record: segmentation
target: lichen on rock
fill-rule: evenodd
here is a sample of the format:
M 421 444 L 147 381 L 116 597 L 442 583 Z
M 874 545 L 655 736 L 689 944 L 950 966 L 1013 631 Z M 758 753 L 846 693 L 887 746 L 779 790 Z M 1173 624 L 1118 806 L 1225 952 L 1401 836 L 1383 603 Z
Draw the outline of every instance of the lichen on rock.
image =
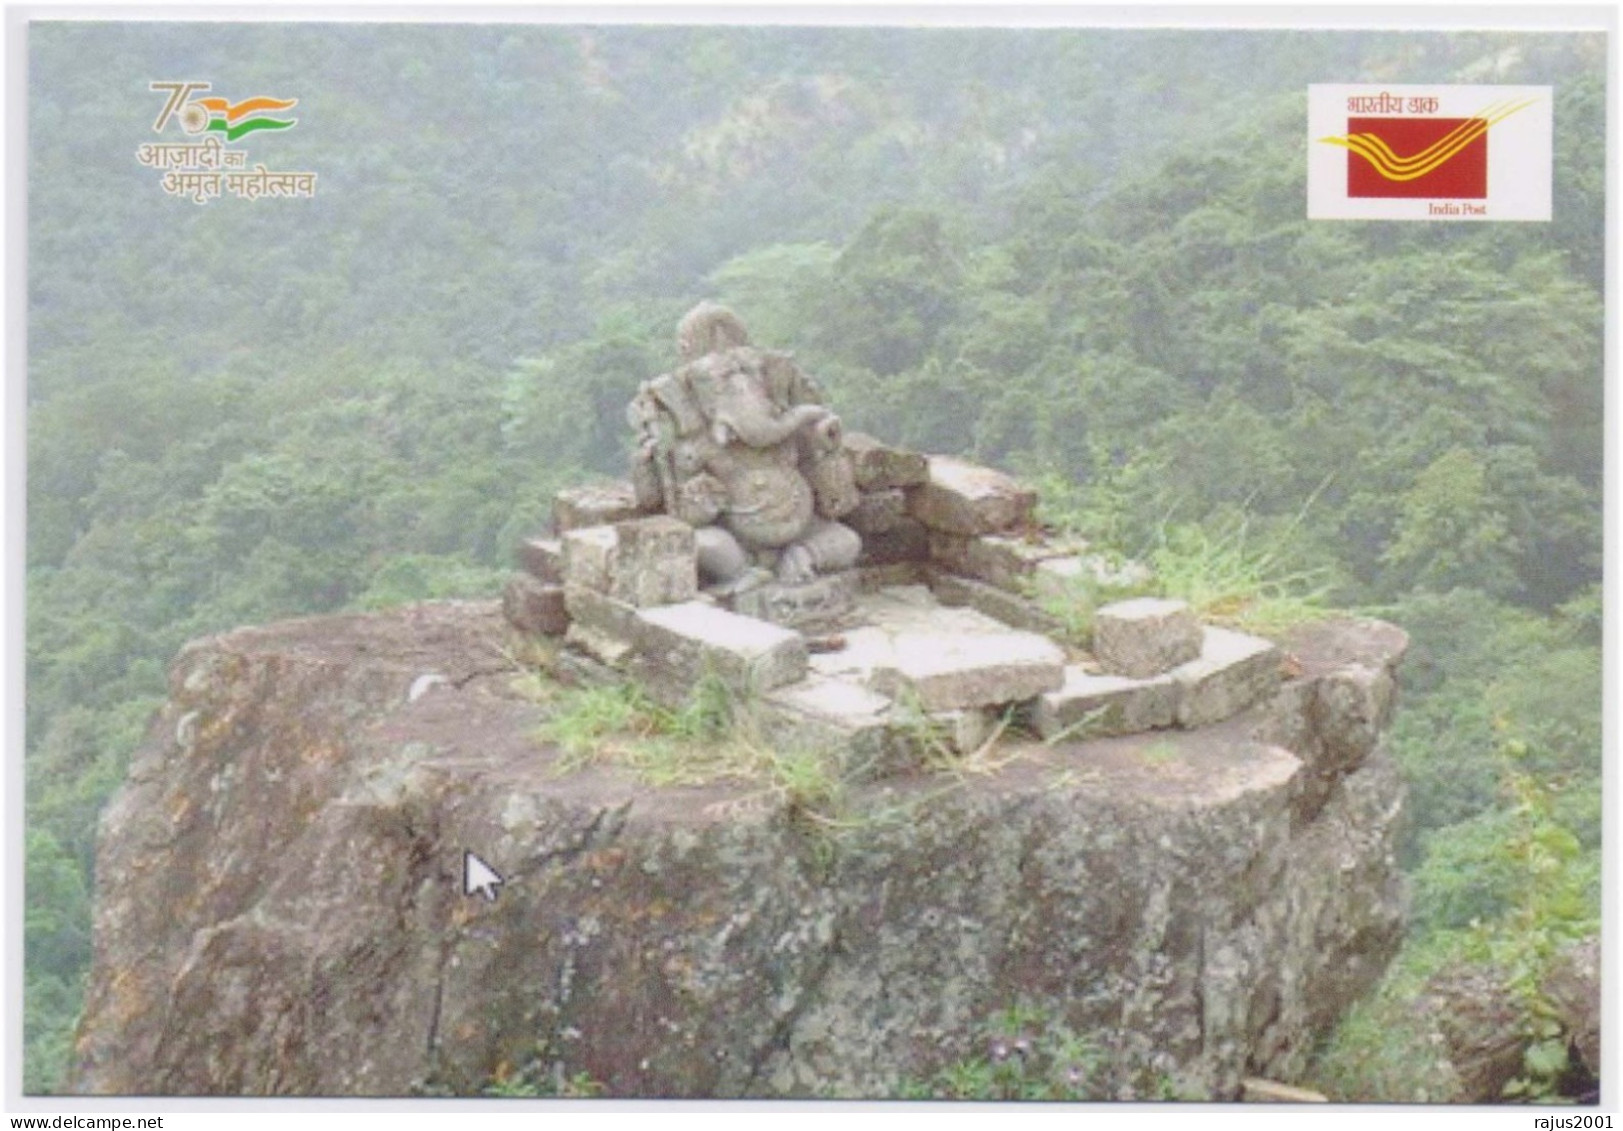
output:
M 426 1089 L 475 1094 L 509 1067 L 541 1058 L 566 1077 L 584 1073 L 614 1096 L 884 1096 L 980 1050 L 984 1020 L 1016 1003 L 1038 1009 L 1100 1049 L 1099 1098 L 1144 1096 L 1151 1080 L 1172 1076 L 1205 1096 L 1234 1097 L 1248 1074 L 1291 1080 L 1317 1038 L 1381 974 L 1402 933 L 1404 904 L 1392 845 L 1403 789 L 1378 741 L 1385 705 L 1343 706 L 1342 684 L 1375 690 L 1401 658 L 1404 634 L 1373 622 L 1320 622 L 1285 643 L 1302 670 L 1271 699 L 1213 727 L 1024 745 L 989 773 L 946 775 L 921 769 L 846 787 L 839 830 L 812 827 L 744 781 L 656 788 L 609 764 L 559 773 L 559 754 L 532 738 L 546 708 L 517 692 L 496 604 L 449 603 L 241 630 L 188 645 L 175 664 L 169 697 L 100 828 L 94 962 L 70 1085 L 86 1094 L 403 1095 Z M 498 900 L 464 895 L 460 866 L 471 849 L 505 876 Z M 412 696 L 425 672 L 443 679 Z

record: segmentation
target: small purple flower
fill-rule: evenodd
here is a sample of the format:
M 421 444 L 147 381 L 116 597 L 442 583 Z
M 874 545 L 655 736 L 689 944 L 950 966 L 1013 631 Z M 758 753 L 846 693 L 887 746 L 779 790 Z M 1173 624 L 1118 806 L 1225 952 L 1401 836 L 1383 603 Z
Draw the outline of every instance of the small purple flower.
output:
M 992 1059 L 998 1063 L 1002 1063 L 1008 1057 L 1008 1047 L 1002 1040 L 994 1042 L 991 1051 Z
M 1069 1069 L 1067 1076 L 1067 1080 L 1070 1087 L 1075 1088 L 1080 1086 L 1082 1079 L 1082 1075 L 1081 1070 L 1074 1066 Z
M 1022 1059 L 1026 1058 L 1030 1051 L 1030 1045 L 1028 1040 L 1022 1037 L 1014 1044 L 1014 1050 Z

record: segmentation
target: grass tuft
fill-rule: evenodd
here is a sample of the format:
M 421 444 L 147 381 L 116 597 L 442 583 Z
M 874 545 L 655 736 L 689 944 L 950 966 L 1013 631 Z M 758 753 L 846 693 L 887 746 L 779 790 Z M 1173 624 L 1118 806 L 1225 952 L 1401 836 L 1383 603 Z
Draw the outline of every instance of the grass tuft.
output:
M 833 822 L 843 791 L 838 754 L 820 747 L 777 744 L 763 734 L 751 696 L 735 691 L 718 678 L 709 675 L 698 682 L 688 700 L 676 709 L 659 704 L 633 683 L 568 690 L 555 697 L 552 713 L 536 732 L 539 739 L 556 744 L 563 751 L 556 770 L 561 774 L 573 773 L 593 764 L 616 764 L 652 786 L 697 785 L 720 780 L 760 784 L 764 801 L 776 801 L 793 814 Z
M 1266 635 L 1276 635 L 1292 626 L 1325 615 L 1323 604 L 1329 590 L 1325 571 L 1289 569 L 1281 536 L 1259 544 L 1250 534 L 1248 519 L 1242 519 L 1217 535 L 1197 525 L 1181 525 L 1164 528 L 1149 558 L 1164 594 L 1184 600 L 1205 621 Z

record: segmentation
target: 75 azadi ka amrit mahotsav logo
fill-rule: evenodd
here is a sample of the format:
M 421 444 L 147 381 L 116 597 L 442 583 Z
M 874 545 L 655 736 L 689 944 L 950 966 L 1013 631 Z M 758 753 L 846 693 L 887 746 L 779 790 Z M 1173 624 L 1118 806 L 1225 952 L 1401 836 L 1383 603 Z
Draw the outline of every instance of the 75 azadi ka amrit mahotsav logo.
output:
M 159 135 L 174 121 L 185 135 L 202 138 L 196 142 L 149 142 L 139 147 L 136 158 L 142 165 L 163 171 L 160 183 L 165 193 L 204 204 L 225 194 L 255 201 L 265 197 L 314 197 L 317 174 L 309 171 L 274 171 L 257 162 L 250 169 L 248 151 L 229 146 L 245 136 L 292 129 L 299 121 L 287 113 L 297 105 L 298 99 L 259 95 L 233 101 L 212 93 L 208 81 L 153 81 L 148 88 L 167 97 L 151 129 Z
M 1550 218 L 1552 125 L 1549 87 L 1397 86 L 1376 87 L 1342 85 L 1309 87 L 1309 219 L 1546 220 Z
M 169 98 L 154 124 L 153 131 L 161 133 L 171 118 L 176 117 L 183 131 L 192 136 L 214 130 L 224 135 L 224 140 L 233 141 L 248 133 L 263 129 L 286 129 L 297 125 L 297 119 L 288 117 L 285 112 L 297 105 L 297 99 L 283 99 L 260 95 L 233 103 L 225 98 L 213 95 L 192 99 L 191 95 L 199 90 L 209 91 L 209 83 L 153 83 L 151 88 L 168 92 Z

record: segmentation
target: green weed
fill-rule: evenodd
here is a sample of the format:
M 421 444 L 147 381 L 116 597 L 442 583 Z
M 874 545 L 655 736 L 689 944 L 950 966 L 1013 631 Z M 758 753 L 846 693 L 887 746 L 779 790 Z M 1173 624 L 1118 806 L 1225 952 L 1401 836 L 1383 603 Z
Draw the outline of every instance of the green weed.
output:
M 985 1054 L 955 1062 L 925 1080 L 905 1079 L 897 1091 L 905 1098 L 976 1100 L 1078 1101 L 1104 1098 L 1103 1074 L 1106 1062 L 1104 1051 L 1089 1035 L 1076 1033 L 1066 1025 L 1050 1021 L 1043 1011 L 1015 1006 L 994 1017 L 983 1032 Z
M 568 690 L 557 697 L 551 715 L 536 732 L 538 739 L 558 745 L 562 753 L 555 770 L 561 774 L 574 773 L 592 764 L 616 764 L 653 786 L 697 785 L 722 779 L 761 785 L 759 799 L 782 805 L 791 815 L 832 827 L 840 822 L 843 782 L 838 754 L 822 747 L 788 745 L 770 740 L 762 731 L 752 697 L 734 690 L 717 677 L 701 678 L 685 704 L 673 709 L 655 701 L 633 683 Z
M 1249 518 L 1241 518 L 1216 534 L 1201 525 L 1185 524 L 1162 527 L 1157 545 L 1147 555 L 1164 595 L 1185 600 L 1202 620 L 1272 636 L 1296 624 L 1325 615 L 1323 605 L 1329 590 L 1326 570 L 1289 567 L 1288 541 L 1301 515 L 1280 533 L 1260 542 L 1251 536 Z
M 1566 1037 L 1556 1009 L 1542 991 L 1554 959 L 1563 948 L 1595 933 L 1599 928 L 1597 909 L 1590 895 L 1592 868 L 1576 835 L 1556 819 L 1554 804 L 1557 789 L 1524 770 L 1530 752 L 1526 743 L 1507 734 L 1507 724 L 1496 720 L 1504 762 L 1502 788 L 1510 803 L 1511 833 L 1501 850 L 1515 877 L 1511 909 L 1502 921 L 1476 925 L 1466 933 L 1465 957 L 1504 973 L 1506 990 L 1519 1001 L 1524 1022 L 1524 1071 L 1505 1086 L 1505 1097 L 1538 1101 L 1556 1098 L 1569 1068 Z
M 1087 573 L 1062 580 L 1045 579 L 1041 585 L 1033 584 L 1025 586 L 1025 595 L 1059 625 L 1059 636 L 1062 642 L 1084 650 L 1092 647 L 1095 615 L 1099 607 L 1134 597 L 1162 594 L 1162 587 L 1152 576 L 1133 577 L 1131 565 L 1123 561 L 1113 561 L 1094 555 L 1103 567 L 1096 574 Z
M 1490 919 L 1480 919 L 1460 930 L 1436 930 L 1405 945 L 1378 991 L 1348 1013 L 1316 1061 L 1312 1072 L 1317 1085 L 1333 1098 L 1366 1102 L 1439 1102 L 1456 1098 L 1437 1094 L 1438 1081 L 1447 1077 L 1446 1056 L 1436 1043 L 1435 1026 L 1424 1003 L 1434 975 L 1467 964 L 1494 971 L 1518 1003 L 1523 1020 L 1524 1070 L 1506 1085 L 1504 1099 L 1528 1102 L 1559 1101 L 1571 1073 L 1563 1027 L 1542 989 L 1554 958 L 1567 946 L 1599 930 L 1592 854 L 1585 854 L 1577 837 L 1557 819 L 1555 784 L 1527 773 L 1528 747 L 1498 722 L 1501 789 L 1509 802 L 1503 835 L 1493 841 L 1477 870 L 1502 884 L 1491 902 L 1504 909 Z

